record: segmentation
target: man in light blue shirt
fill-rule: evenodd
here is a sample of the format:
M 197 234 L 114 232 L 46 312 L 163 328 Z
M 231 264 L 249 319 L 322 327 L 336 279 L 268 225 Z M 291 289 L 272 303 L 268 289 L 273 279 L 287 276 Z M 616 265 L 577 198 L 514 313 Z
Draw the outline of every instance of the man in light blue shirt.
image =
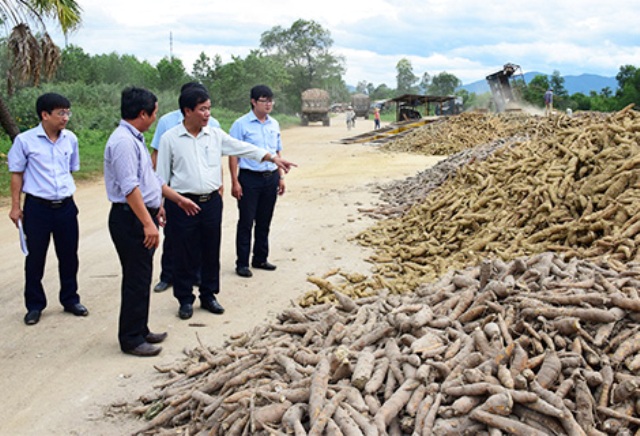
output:
M 154 292 L 161 292 L 165 291 L 173 285 L 173 245 L 170 234 L 172 223 L 168 222 L 164 229 L 164 233 L 163 250 L 161 258 L 161 270 L 160 279 L 154 288 Z M 179 108 L 162 116 L 158 121 L 154 135 L 151 143 L 152 151 L 151 156 L 154 168 L 156 167 L 158 150 L 160 145 L 160 139 L 166 131 L 182 123 L 184 116 Z M 201 84 L 197 82 L 187 82 L 181 88 L 181 94 L 187 90 L 192 88 L 197 87 L 206 91 L 206 88 Z M 214 118 L 210 116 L 208 124 L 211 128 L 220 128 L 219 122 Z
M 248 159 L 229 156 L 229 162 L 232 184 L 232 194 L 238 201 L 239 216 L 236 237 L 236 273 L 242 277 L 251 277 L 253 273 L 249 268 L 249 259 L 251 252 L 252 231 L 255 225 L 253 252 L 251 267 L 271 271 L 277 267 L 268 261 L 269 249 L 268 239 L 272 217 L 278 195 L 283 195 L 285 191 L 284 172 L 274 164 L 268 161 L 256 162 Z M 273 91 L 268 87 L 261 84 L 252 88 L 250 92 L 251 111 L 234 122 L 229 134 L 236 139 L 248 142 L 266 151 L 272 155 L 280 157 L 282 147 L 279 123 L 269 115 L 273 108 Z
M 18 226 L 22 223 L 27 241 L 28 254 L 25 263 L 25 304 L 28 311 L 23 321 L 29 326 L 39 322 L 41 313 L 48 304 L 42 283 L 48 246 L 52 235 L 59 264 L 60 287 L 59 300 L 65 311 L 78 316 L 88 316 L 88 309 L 81 304 L 78 292 L 77 274 L 79 266 L 78 255 L 79 228 L 77 216 L 78 210 L 72 196 L 76 188 L 71 172 L 79 170 L 79 154 L 77 137 L 65 128 L 71 115 L 69 99 L 55 93 L 46 93 L 37 98 L 36 109 L 40 121 L 39 125 L 17 136 L 8 154 L 8 164 L 11 175 L 11 204 L 10 219 Z M 21 192 L 25 192 L 24 209 L 21 208 Z

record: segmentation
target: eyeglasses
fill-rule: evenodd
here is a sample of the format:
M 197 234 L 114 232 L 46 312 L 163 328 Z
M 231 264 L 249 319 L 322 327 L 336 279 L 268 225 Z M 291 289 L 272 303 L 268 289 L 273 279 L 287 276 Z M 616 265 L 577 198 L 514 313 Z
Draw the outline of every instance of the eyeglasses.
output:
M 55 112 L 55 114 L 60 117 L 64 117 L 71 118 L 72 114 L 73 113 L 69 110 L 62 110 Z
M 257 102 L 267 104 L 274 104 L 274 100 L 273 99 L 265 98 L 261 98 L 257 100 Z

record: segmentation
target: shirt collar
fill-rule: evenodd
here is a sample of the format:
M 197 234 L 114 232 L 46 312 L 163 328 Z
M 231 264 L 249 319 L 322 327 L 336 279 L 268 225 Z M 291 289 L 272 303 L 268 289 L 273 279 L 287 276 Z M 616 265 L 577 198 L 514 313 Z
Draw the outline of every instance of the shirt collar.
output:
M 256 122 L 263 123 L 262 121 L 258 119 L 253 110 L 251 110 L 249 114 L 251 123 L 252 122 Z M 267 114 L 265 119 L 264 124 L 266 124 L 270 122 L 270 118 L 269 114 Z
M 47 138 L 48 140 L 48 136 L 41 122 L 36 127 L 36 132 L 37 136 Z M 59 135 L 58 140 L 66 136 L 66 129 L 62 129 Z
M 177 128 L 178 130 L 178 136 L 181 136 L 190 135 L 186 128 L 184 124 L 184 122 L 180 122 L 180 123 Z M 210 125 L 204 126 L 198 135 L 198 136 L 203 135 L 210 135 L 210 126 L 208 126 Z
M 142 133 L 130 123 L 123 119 L 121 119 L 119 125 L 129 130 L 134 137 L 143 142 L 144 142 L 144 137 Z

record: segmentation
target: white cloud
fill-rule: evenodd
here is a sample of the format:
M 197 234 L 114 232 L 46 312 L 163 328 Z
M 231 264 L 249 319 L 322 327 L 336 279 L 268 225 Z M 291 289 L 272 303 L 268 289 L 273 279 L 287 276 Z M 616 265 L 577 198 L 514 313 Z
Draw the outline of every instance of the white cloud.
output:
M 275 26 L 289 27 L 296 19 L 314 20 L 330 31 L 334 42 L 333 51 L 346 57 L 346 83 L 354 85 L 360 80 L 395 87 L 396 64 L 403 57 L 410 59 L 417 77 L 426 72 L 432 75 L 445 71 L 455 75 L 465 83 L 481 80 L 508 61 L 518 64 L 526 71 L 550 72 L 557 70 L 564 75 L 591 73 L 614 76 L 622 65 L 638 63 L 640 31 L 636 23 L 640 8 L 636 0 L 619 0 L 614 3 L 597 0 L 540 1 L 480 2 L 468 0 L 327 0 L 315 6 L 296 0 L 285 0 L 270 3 L 254 0 L 223 2 L 191 0 L 183 4 L 168 0 L 112 1 L 85 0 L 80 2 L 83 9 L 83 26 L 68 38 L 69 42 L 81 47 L 90 54 L 110 53 L 131 54 L 154 64 L 171 53 L 180 58 L 189 70 L 201 51 L 212 57 L 218 53 L 225 62 L 233 55 L 244 56 L 259 47 L 261 34 Z M 56 42 L 64 44 L 63 37 L 52 32 Z

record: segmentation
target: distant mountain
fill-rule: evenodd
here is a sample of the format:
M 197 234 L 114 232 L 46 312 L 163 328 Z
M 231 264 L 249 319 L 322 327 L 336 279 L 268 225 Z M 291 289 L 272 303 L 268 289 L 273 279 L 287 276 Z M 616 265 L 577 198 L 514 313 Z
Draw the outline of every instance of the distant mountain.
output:
M 564 80 L 564 86 L 569 95 L 574 94 L 579 92 L 588 95 L 592 90 L 599 94 L 604 87 L 609 87 L 613 93 L 617 90 L 618 86 L 617 80 L 613 77 L 608 77 L 591 74 L 582 74 L 577 76 L 563 76 Z M 480 80 L 462 86 L 461 88 L 473 93 L 480 94 L 491 91 L 490 90 L 486 80 Z M 545 73 L 535 72 L 529 72 L 524 74 L 525 83 L 529 83 L 536 75 L 545 75 Z
M 618 88 L 618 83 L 615 77 L 606 77 L 590 74 L 583 74 L 578 76 L 565 76 L 565 89 L 571 94 L 577 93 L 579 92 L 588 95 L 592 90 L 599 94 L 604 88 L 608 87 L 614 93 Z

